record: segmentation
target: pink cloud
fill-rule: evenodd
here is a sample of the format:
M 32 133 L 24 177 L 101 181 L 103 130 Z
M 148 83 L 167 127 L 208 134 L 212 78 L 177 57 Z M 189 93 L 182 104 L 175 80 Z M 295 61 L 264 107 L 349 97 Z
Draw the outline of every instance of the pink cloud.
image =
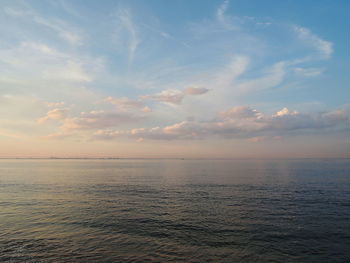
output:
M 69 110 L 66 108 L 61 109 L 57 108 L 56 109 L 50 110 L 46 115 L 46 116 L 39 119 L 38 118 L 38 123 L 44 123 L 48 121 L 49 120 L 62 120 L 66 118 Z
M 184 93 L 188 95 L 199 95 L 207 93 L 209 90 L 207 88 L 199 87 L 189 87 L 185 89 Z
M 165 90 L 158 93 L 151 95 L 145 95 L 141 97 L 144 100 L 152 100 L 160 102 L 175 104 L 181 104 L 182 101 L 185 95 L 184 93 L 178 90 Z

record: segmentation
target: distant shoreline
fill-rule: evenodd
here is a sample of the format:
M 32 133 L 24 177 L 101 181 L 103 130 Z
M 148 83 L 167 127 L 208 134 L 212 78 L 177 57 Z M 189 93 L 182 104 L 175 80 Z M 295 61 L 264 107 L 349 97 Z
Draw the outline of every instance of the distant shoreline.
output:
M 171 157 L 167 158 L 163 157 L 151 157 L 147 158 L 137 157 L 0 157 L 0 160 L 331 160 L 350 159 L 350 157 L 301 157 L 295 158 L 297 157 L 291 158 L 191 158 Z

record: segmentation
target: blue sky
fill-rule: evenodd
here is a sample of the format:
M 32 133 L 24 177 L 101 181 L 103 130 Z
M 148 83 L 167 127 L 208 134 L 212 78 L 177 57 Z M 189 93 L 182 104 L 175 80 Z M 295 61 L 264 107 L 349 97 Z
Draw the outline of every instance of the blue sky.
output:
M 350 156 L 349 131 L 350 125 L 349 108 L 349 45 L 350 3 L 346 1 L 271 1 L 210 1 L 196 0 L 178 1 L 152 0 L 118 1 L 8 1 L 0 0 L 0 139 L 0 145 L 7 150 L 0 151 L 0 156 L 71 156 L 176 157 L 185 155 L 189 157 L 291 157 L 339 157 Z

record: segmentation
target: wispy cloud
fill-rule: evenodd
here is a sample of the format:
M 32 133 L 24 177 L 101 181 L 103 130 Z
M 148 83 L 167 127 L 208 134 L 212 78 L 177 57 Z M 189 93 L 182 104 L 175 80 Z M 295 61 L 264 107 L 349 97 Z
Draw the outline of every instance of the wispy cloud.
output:
M 4 10 L 7 15 L 18 17 L 22 17 L 27 18 L 34 22 L 51 30 L 56 33 L 64 40 L 68 43 L 72 45 L 82 45 L 83 41 L 82 33 L 80 32 L 72 26 L 67 24 L 68 23 L 64 21 L 59 19 L 49 19 L 42 16 L 38 14 L 38 13 L 31 9 L 26 8 L 26 10 L 17 9 L 8 7 L 4 9 Z
M 230 2 L 229 0 L 224 0 L 223 2 L 218 8 L 216 12 L 216 17 L 218 21 L 225 29 L 232 30 L 237 29 L 239 28 L 238 23 L 234 23 L 238 21 L 239 20 L 235 17 L 226 15 L 226 12 L 229 6 Z
M 58 50 L 43 43 L 37 42 L 22 42 L 17 46 L 7 49 L 0 49 L 0 62 L 4 63 L 7 68 L 7 73 L 13 72 L 14 76 L 21 74 L 21 80 L 29 73 L 39 75 L 45 79 L 78 82 L 88 82 L 91 80 L 91 76 L 85 70 L 86 62 L 78 57 L 75 57 L 69 54 L 58 51 Z M 95 67 L 95 65 L 92 61 L 91 67 Z
M 225 0 L 219 7 L 217 10 L 216 15 L 218 20 L 224 24 L 225 24 L 226 20 L 225 13 L 227 9 L 229 4 L 229 0 Z
M 332 57 L 333 51 L 333 43 L 332 43 L 321 38 L 315 34 L 311 32 L 311 30 L 307 28 L 299 26 L 293 26 L 294 31 L 296 32 L 298 37 L 306 43 L 312 46 L 318 53 L 321 59 L 328 59 Z
M 115 33 L 114 34 L 114 39 L 118 42 L 116 43 L 124 41 L 124 38 L 127 37 L 128 41 L 127 45 L 128 47 L 128 62 L 130 66 L 134 60 L 135 54 L 140 43 L 139 37 L 138 36 L 137 29 L 130 11 L 129 9 L 121 8 L 120 8 L 115 15 L 117 20 L 116 29 Z M 126 34 L 124 32 L 125 30 Z
M 22 136 L 18 134 L 11 131 L 7 131 L 2 129 L 0 129 L 0 137 L 4 137 L 13 138 L 18 139 L 16 138 L 21 138 Z
M 294 70 L 296 74 L 307 77 L 315 77 L 321 75 L 323 73 L 324 69 L 320 68 L 310 68 L 296 67 Z
M 273 88 L 280 84 L 283 80 L 286 73 L 286 63 L 284 62 L 278 62 L 271 67 L 264 71 L 262 76 L 255 78 L 247 80 L 248 79 L 244 80 L 238 81 L 237 85 L 237 89 L 238 93 L 250 93 L 267 89 Z

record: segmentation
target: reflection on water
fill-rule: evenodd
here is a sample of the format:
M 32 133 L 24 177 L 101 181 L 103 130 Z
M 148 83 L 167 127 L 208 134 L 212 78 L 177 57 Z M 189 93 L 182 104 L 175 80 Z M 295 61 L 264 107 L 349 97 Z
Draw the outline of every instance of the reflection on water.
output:
M 350 160 L 291 160 L 287 161 L 177 160 L 0 160 L 0 262 L 7 262 L 271 262 L 350 262 Z

